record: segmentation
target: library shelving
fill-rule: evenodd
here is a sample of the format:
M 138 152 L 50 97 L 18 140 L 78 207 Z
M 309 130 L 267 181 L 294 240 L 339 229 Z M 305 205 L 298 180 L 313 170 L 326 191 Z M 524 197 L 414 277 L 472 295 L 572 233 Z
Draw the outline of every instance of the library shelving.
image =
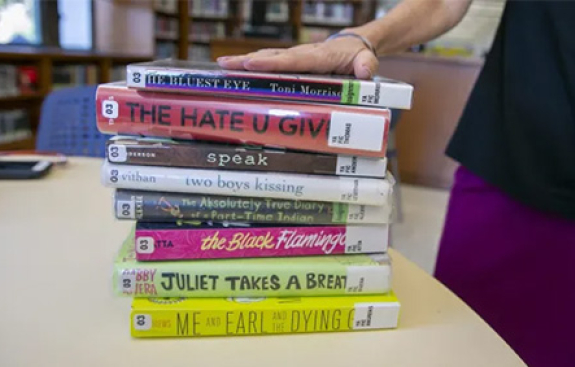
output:
M 18 88 L 21 83 L 22 75 L 8 76 L 7 80 L 15 79 L 17 84 L 16 88 L 7 89 L 5 82 L 0 89 L 0 113 L 18 110 L 25 111 L 28 119 L 31 132 L 31 136 L 24 139 L 0 143 L 0 150 L 27 149 L 33 149 L 35 145 L 35 136 L 39 121 L 40 110 L 43 99 L 53 90 L 67 86 L 103 83 L 122 79 L 125 67 L 128 63 L 152 60 L 152 56 L 134 55 L 117 55 L 94 52 L 68 51 L 57 48 L 6 46 L 0 48 L 0 69 L 4 67 L 4 71 L 15 69 L 17 74 L 23 67 L 27 84 L 25 89 Z M 6 79 L 6 74 L 2 75 Z
M 273 14 L 266 14 L 266 25 L 283 26 L 285 30 L 284 38 L 276 41 L 283 43 L 290 42 L 294 43 L 311 42 L 323 39 L 343 28 L 357 26 L 375 18 L 377 1 L 371 0 L 333 0 L 315 1 L 293 0 L 203 0 L 154 0 L 154 9 L 156 24 L 156 58 L 200 59 L 213 58 L 212 41 L 229 38 L 261 40 L 264 44 L 274 40 L 250 37 L 244 26 L 249 20 L 250 10 L 254 3 L 268 3 L 268 12 L 278 12 Z M 177 29 L 177 34 L 172 37 L 165 37 L 165 32 Z

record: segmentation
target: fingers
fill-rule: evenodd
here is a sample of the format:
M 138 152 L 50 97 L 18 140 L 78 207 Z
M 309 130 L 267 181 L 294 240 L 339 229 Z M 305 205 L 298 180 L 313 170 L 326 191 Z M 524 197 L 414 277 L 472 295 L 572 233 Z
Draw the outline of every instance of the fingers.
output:
M 365 49 L 359 52 L 355 57 L 353 61 L 353 67 L 356 78 L 361 79 L 371 79 L 376 73 L 379 65 L 377 57 L 369 50 Z
M 309 53 L 304 50 L 291 50 L 275 55 L 259 55 L 246 61 L 244 64 L 245 70 L 256 71 L 267 71 L 274 72 L 278 71 L 293 72 L 314 72 L 318 67 L 317 56 Z
M 261 57 L 271 55 L 276 55 L 281 53 L 285 51 L 285 49 L 264 49 L 254 52 L 244 55 L 232 56 L 221 57 L 216 60 L 219 66 L 226 69 L 230 69 L 239 70 L 246 69 L 244 65 L 247 61 L 255 57 Z
M 236 56 L 232 56 L 220 57 L 217 60 L 218 65 L 223 68 L 225 69 L 238 70 L 244 69 L 243 64 L 243 62 L 249 58 L 249 56 L 247 55 L 240 55 Z
M 317 60 L 317 56 L 313 51 L 317 48 L 317 44 L 306 44 L 297 46 L 287 49 L 265 49 L 245 55 L 218 58 L 217 62 L 222 68 L 239 70 L 262 71 L 310 71 L 317 68 L 317 63 L 313 60 Z
M 375 74 L 378 67 L 378 61 L 371 51 L 365 48 L 362 42 L 351 38 L 334 40 L 325 43 L 305 44 L 286 49 L 265 49 L 245 55 L 218 58 L 218 64 L 223 68 L 227 69 L 272 72 L 289 72 L 353 74 L 360 79 L 371 79 Z
M 329 73 L 336 71 L 337 58 L 330 54 L 330 50 L 322 44 L 306 44 L 293 47 L 277 55 L 263 55 L 252 58 L 244 63 L 244 67 L 248 70 L 253 71 L 282 72 Z

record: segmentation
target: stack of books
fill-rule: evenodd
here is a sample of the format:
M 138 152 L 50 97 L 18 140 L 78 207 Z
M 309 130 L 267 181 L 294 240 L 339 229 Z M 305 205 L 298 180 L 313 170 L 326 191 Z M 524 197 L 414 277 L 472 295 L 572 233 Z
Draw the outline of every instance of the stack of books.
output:
M 367 82 L 341 77 L 255 73 L 220 70 L 216 65 L 171 60 L 129 65 L 127 82 L 100 85 L 96 96 L 98 129 L 107 134 L 119 134 L 108 142 L 107 157 L 102 169 L 102 183 L 116 189 L 114 207 L 118 219 L 137 220 L 134 229 L 127 237 L 115 263 L 114 286 L 119 294 L 132 296 L 131 334 L 135 337 L 233 335 L 341 331 L 397 327 L 399 303 L 391 289 L 391 263 L 387 254 L 392 207 L 393 179 L 386 171 L 385 152 L 391 114 L 389 108 L 410 108 L 412 87 L 406 84 L 379 78 Z

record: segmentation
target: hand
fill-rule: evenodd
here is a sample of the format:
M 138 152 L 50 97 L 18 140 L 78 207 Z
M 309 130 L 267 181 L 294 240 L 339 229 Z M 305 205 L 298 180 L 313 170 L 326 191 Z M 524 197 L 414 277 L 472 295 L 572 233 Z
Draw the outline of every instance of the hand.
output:
M 360 79 L 371 79 L 375 74 L 378 67 L 378 61 L 374 54 L 358 39 L 351 37 L 342 37 L 319 43 L 305 44 L 286 49 L 264 49 L 244 55 L 221 57 L 217 59 L 218 64 L 225 69 L 271 72 L 283 72 L 329 74 L 353 74 Z

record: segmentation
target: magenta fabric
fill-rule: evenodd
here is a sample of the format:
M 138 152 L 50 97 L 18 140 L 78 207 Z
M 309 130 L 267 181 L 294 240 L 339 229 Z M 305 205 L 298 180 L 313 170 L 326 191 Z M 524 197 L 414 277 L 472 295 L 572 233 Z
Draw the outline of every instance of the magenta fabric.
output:
M 456 173 L 435 272 L 436 277 L 475 310 L 516 352 L 531 367 L 575 367 L 575 222 L 534 210 L 512 199 L 462 166 Z

